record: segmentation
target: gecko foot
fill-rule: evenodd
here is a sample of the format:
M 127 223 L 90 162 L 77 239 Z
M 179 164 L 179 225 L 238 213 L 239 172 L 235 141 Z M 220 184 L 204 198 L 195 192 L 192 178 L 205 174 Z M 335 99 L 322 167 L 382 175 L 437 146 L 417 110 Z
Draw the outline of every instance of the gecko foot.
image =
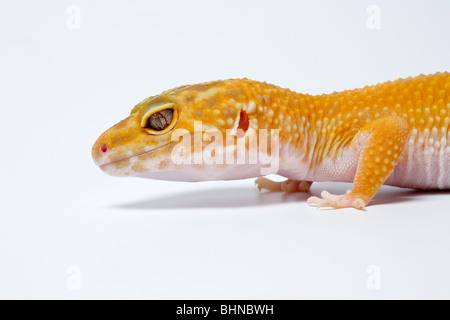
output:
M 308 192 L 313 182 L 307 181 L 287 180 L 282 182 L 278 182 L 262 177 L 255 179 L 256 186 L 260 190 L 265 189 L 271 191 L 280 191 L 289 193 L 296 192 Z
M 308 198 L 307 202 L 309 205 L 313 205 L 319 207 L 324 207 L 341 208 L 352 207 L 361 210 L 366 210 L 366 206 L 370 199 L 361 194 L 354 193 L 349 191 L 344 195 L 333 195 L 326 191 L 321 192 L 321 198 L 317 197 L 312 197 Z

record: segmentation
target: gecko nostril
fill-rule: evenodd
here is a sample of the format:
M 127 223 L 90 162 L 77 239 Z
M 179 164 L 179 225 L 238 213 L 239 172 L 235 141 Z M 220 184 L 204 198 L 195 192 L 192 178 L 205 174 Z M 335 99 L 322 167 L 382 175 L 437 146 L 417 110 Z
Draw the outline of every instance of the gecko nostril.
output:
M 103 144 L 100 149 L 103 153 L 107 152 L 108 148 L 106 144 Z

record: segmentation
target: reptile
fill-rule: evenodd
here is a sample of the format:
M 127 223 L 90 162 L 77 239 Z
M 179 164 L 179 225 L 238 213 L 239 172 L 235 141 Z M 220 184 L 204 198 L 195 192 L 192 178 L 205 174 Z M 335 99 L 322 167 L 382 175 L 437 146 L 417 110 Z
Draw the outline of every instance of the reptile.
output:
M 294 192 L 309 192 L 312 182 L 332 181 L 353 182 L 352 189 L 341 195 L 333 195 L 323 190 L 320 197 L 310 196 L 306 202 L 312 206 L 337 208 L 350 207 L 364 210 L 383 184 L 399 187 L 425 190 L 450 188 L 450 119 L 450 75 L 447 71 L 429 75 L 420 75 L 356 89 L 317 95 L 302 94 L 267 83 L 244 79 L 222 80 L 178 87 L 145 99 L 134 107 L 129 116 L 101 134 L 91 149 L 96 164 L 106 173 L 115 176 L 135 176 L 162 180 L 195 181 L 257 178 L 255 182 L 259 190 Z M 222 160 L 225 155 L 210 145 L 214 142 L 235 157 L 241 145 L 250 154 L 254 147 L 265 149 L 260 155 L 277 156 L 278 163 L 276 173 L 288 179 L 279 183 L 265 178 L 261 170 L 264 166 L 260 161 L 243 163 L 219 161 L 202 162 L 202 154 L 209 153 L 210 158 Z M 257 135 L 264 130 L 278 139 L 278 149 Z M 174 155 L 197 157 L 197 161 L 174 161 Z M 192 145 L 177 150 L 182 140 L 190 141 Z M 195 142 L 194 136 L 202 138 L 200 142 Z

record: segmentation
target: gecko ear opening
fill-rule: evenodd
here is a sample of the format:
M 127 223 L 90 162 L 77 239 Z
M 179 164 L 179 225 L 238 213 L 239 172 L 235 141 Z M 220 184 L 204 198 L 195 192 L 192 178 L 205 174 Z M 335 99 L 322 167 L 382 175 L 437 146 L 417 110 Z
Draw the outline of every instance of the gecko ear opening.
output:
M 247 113 L 243 110 L 240 111 L 239 119 L 239 123 L 237 129 L 241 129 L 244 133 L 244 135 L 247 131 L 249 127 L 249 119 Z
M 249 118 L 247 112 L 241 109 L 236 119 L 232 130 L 231 133 L 239 138 L 244 137 L 247 132 L 249 128 L 250 124 Z

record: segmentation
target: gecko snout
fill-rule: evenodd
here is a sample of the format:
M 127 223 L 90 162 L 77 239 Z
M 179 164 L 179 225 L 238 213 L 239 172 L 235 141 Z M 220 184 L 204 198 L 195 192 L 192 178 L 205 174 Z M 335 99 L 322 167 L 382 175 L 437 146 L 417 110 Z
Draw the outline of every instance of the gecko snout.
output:
M 101 136 L 94 144 L 91 151 L 92 155 L 92 157 L 96 165 L 101 165 L 107 162 L 108 162 L 108 156 L 110 149 L 110 148 L 107 143 L 106 144 L 103 140 Z

